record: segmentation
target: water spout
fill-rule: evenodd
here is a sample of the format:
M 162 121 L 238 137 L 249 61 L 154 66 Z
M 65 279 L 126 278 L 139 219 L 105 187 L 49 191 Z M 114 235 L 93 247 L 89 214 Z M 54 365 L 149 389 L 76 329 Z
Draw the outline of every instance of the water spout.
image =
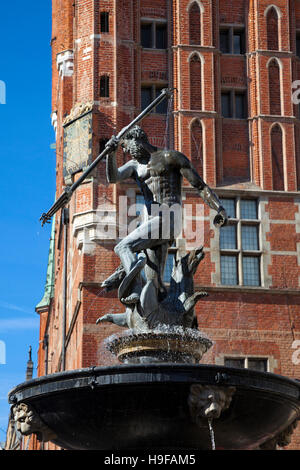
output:
M 216 450 L 215 443 L 215 438 L 213 426 L 212 424 L 213 420 L 214 419 L 210 418 L 208 419 L 208 423 L 209 429 L 211 442 L 212 448 L 212 450 Z

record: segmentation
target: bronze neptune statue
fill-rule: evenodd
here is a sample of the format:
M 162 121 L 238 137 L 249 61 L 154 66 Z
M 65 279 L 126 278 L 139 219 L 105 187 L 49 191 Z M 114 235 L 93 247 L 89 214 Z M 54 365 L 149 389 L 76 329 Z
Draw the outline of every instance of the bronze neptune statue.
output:
M 109 183 L 117 183 L 130 178 L 136 182 L 144 198 L 148 217 L 134 230 L 117 244 L 115 251 L 121 260 L 121 264 L 113 275 L 102 284 L 108 290 L 118 288 L 119 299 L 127 307 L 124 314 L 108 314 L 96 321 L 110 321 L 122 326 L 133 328 L 153 329 L 157 325 L 181 326 L 190 328 L 197 326 L 193 309 L 198 299 L 207 294 L 200 292 L 194 293 L 193 277 L 199 263 L 203 258 L 203 247 L 175 261 L 169 289 L 163 284 L 163 276 L 169 248 L 181 231 L 182 187 L 182 179 L 186 178 L 191 185 L 198 190 L 200 197 L 217 213 L 213 221 L 216 226 L 223 226 L 227 220 L 227 215 L 217 196 L 205 183 L 196 171 L 188 158 L 179 151 L 158 149 L 149 143 L 146 133 L 138 126 L 134 126 L 121 141 L 113 137 L 109 144 L 114 150 L 107 157 L 107 178 Z M 118 169 L 116 162 L 115 152 L 120 143 L 124 152 L 130 154 L 132 159 Z M 146 276 L 140 276 L 143 269 Z

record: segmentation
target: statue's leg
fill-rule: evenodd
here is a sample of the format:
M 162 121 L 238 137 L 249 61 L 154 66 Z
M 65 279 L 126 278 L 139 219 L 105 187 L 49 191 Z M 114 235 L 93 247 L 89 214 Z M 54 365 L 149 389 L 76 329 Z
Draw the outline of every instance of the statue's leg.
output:
M 140 299 L 142 310 L 144 315 L 147 316 L 158 310 L 159 303 L 158 294 L 166 292 L 163 282 L 163 276 L 168 253 L 169 243 L 164 243 L 161 245 L 147 250 L 147 263 L 145 267 L 146 284 L 142 291 Z
M 166 243 L 166 240 L 159 239 L 159 235 L 161 226 L 161 218 L 158 216 L 150 219 L 145 222 L 131 233 L 115 247 L 115 251 L 120 258 L 126 272 L 126 276 L 120 288 L 120 292 L 124 292 L 130 283 L 132 290 L 131 294 L 124 299 L 124 303 L 136 303 L 139 301 L 142 287 L 141 280 L 136 277 L 144 266 L 146 259 L 142 259 L 141 257 L 136 258 L 136 254 L 146 250 Z M 155 267 L 157 273 L 160 265 L 160 260 L 154 259 Z

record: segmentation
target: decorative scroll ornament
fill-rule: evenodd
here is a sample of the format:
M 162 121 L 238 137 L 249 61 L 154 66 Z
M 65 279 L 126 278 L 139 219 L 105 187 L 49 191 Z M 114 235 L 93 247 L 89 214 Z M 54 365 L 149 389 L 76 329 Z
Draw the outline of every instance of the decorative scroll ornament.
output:
M 72 109 L 70 113 L 65 119 L 63 123 L 64 126 L 77 119 L 83 115 L 93 110 L 93 104 L 92 102 L 88 102 L 86 103 L 76 103 L 74 107 Z

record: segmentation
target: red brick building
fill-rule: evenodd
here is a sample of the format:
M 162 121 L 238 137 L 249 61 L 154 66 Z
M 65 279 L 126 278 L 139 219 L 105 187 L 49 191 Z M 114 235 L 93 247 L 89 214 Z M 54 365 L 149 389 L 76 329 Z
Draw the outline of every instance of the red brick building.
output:
M 300 379 L 300 356 L 298 352 L 300 336 L 300 294 L 299 289 L 300 237 L 300 114 L 297 102 L 293 103 L 293 82 L 300 79 L 300 1 L 294 0 L 100 0 L 53 0 L 53 85 L 52 118 L 56 133 L 57 170 L 57 196 L 80 175 L 82 170 L 98 155 L 106 140 L 126 126 L 165 86 L 176 88 L 171 116 L 167 119 L 166 106 L 162 105 L 141 124 L 155 146 L 167 144 L 188 156 L 204 179 L 222 198 L 231 218 L 229 225 L 220 231 L 214 229 L 209 208 L 203 206 L 195 190 L 185 182 L 183 202 L 194 206 L 186 218 L 201 232 L 206 255 L 196 275 L 196 285 L 208 291 L 209 296 L 197 304 L 198 325 L 214 342 L 214 346 L 204 357 L 205 362 L 264 370 Z M 117 362 L 104 352 L 103 339 L 120 329 L 110 324 L 96 326 L 98 316 L 123 311 L 115 292 L 106 295 L 100 285 L 120 263 L 113 250 L 116 240 L 99 237 L 99 209 L 107 227 L 112 230 L 119 228 L 120 196 L 126 195 L 133 204 L 140 192 L 131 181 L 116 186 L 106 184 L 104 163 L 100 163 L 97 169 L 74 194 L 68 206 L 69 214 L 56 213 L 52 234 L 45 296 L 36 308 L 41 320 L 38 375 Z M 180 237 L 172 251 L 190 249 L 195 245 Z M 300 430 L 294 433 L 291 449 L 300 449 Z M 53 444 L 45 444 L 44 448 L 54 449 Z M 203 211 L 196 212 L 197 203 Z M 119 165 L 124 161 L 119 154 Z

